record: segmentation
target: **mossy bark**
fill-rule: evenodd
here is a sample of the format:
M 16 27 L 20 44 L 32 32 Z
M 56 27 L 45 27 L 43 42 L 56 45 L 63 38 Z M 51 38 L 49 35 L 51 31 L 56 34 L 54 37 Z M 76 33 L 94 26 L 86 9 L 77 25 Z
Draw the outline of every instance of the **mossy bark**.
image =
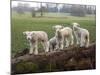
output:
M 51 52 L 44 54 L 46 53 L 41 53 L 38 55 L 33 55 L 35 54 L 30 55 L 26 53 L 26 54 L 21 56 L 21 54 L 18 58 L 18 56 L 14 58 L 12 58 L 12 74 L 28 73 L 33 73 L 48 72 L 63 71 L 78 70 L 93 69 L 95 69 L 95 51 L 96 53 L 95 49 L 96 51 L 95 45 L 96 47 L 95 43 L 93 44 L 92 44 L 88 47 L 90 48 L 82 48 L 74 46 L 69 48 L 65 48 L 64 50 L 60 51 L 60 50 L 55 52 Z

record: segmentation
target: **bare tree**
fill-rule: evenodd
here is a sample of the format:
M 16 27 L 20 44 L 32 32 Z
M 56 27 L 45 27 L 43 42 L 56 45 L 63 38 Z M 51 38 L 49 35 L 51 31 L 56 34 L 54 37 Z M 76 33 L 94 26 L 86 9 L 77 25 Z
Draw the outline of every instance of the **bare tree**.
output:
M 78 5 L 73 5 L 71 8 L 71 15 L 74 16 L 85 16 L 86 15 L 86 11 L 85 10 L 82 6 Z
M 17 8 L 17 13 L 22 14 L 24 14 L 23 5 L 22 3 L 18 3 Z

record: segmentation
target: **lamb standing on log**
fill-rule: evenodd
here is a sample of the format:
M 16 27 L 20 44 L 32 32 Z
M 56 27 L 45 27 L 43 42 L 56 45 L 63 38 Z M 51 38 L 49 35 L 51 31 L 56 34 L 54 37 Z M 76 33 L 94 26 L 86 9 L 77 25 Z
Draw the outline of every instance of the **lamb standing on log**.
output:
M 69 45 L 73 45 L 73 40 L 74 40 L 72 32 L 72 29 L 70 27 L 66 27 L 59 25 L 54 26 L 52 27 L 56 30 L 55 34 L 57 43 L 56 48 L 56 49 L 60 49 L 63 50 L 64 44 L 64 39 L 65 41 L 65 47 L 68 47 Z
M 78 45 L 79 43 L 80 47 L 88 47 L 89 45 L 89 31 L 86 29 L 81 28 L 79 24 L 77 23 L 72 23 L 73 27 L 73 29 L 76 39 Z
M 49 40 L 49 49 L 51 52 L 55 50 L 56 50 L 57 41 L 55 36 L 53 37 Z
M 26 35 L 26 37 L 30 44 L 30 49 L 29 54 L 32 54 L 33 52 L 34 47 L 35 49 L 34 54 L 36 54 L 37 56 L 38 52 L 38 42 L 41 42 L 42 46 L 43 45 L 45 52 L 48 52 L 49 50 L 48 37 L 47 33 L 43 31 L 26 31 L 22 33 L 25 35 Z

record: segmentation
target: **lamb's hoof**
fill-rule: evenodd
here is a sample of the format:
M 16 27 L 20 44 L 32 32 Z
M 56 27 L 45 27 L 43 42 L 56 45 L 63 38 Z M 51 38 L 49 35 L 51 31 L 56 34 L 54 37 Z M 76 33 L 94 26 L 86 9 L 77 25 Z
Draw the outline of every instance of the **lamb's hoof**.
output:
M 64 47 L 67 48 L 69 47 Z
M 80 46 L 80 48 L 84 48 L 84 46 Z
M 32 55 L 32 53 L 29 53 L 29 55 Z
M 38 55 L 38 53 L 34 53 L 34 55 Z
M 46 54 L 52 51 L 45 51 Z
M 65 46 L 65 48 L 68 48 L 68 46 Z
M 63 50 L 63 48 L 60 48 L 60 50 Z
M 81 44 L 77 42 L 76 44 L 78 45 Z
M 69 44 L 72 45 L 74 45 L 74 43 Z
M 56 48 L 55 51 L 58 51 L 59 49 L 60 48 Z
M 90 48 L 87 46 L 85 46 L 85 48 Z
M 58 50 L 56 49 L 52 50 L 55 52 Z

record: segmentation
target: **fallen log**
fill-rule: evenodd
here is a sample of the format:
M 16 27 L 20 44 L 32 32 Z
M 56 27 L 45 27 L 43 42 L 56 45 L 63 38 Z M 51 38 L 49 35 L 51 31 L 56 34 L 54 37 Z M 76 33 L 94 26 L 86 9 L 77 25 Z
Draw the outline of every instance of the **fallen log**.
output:
M 59 50 L 52 52 L 45 53 L 41 53 L 37 55 L 31 54 L 33 55 L 29 55 L 28 53 L 25 53 L 25 56 L 22 51 L 22 55 L 20 54 L 21 55 L 14 58 L 12 58 L 11 62 L 12 68 L 12 72 L 16 74 L 21 73 L 28 73 L 43 72 L 48 72 L 57 71 L 76 70 L 91 69 L 95 69 L 95 56 L 96 44 L 95 43 L 91 44 L 88 48 L 82 48 L 75 46 L 69 47 L 71 48 L 66 48 L 63 50 Z M 27 68 L 25 70 L 25 66 L 26 66 L 25 64 L 24 66 L 22 65 L 26 63 L 30 63 L 32 64 L 31 65 L 35 64 L 34 65 L 33 68 L 35 65 L 36 69 L 35 67 L 34 71 L 32 67 L 32 70 L 29 70 L 29 67 L 31 67 L 30 64 L 28 64 Z M 23 71 L 19 70 L 21 68 L 18 68 L 18 64 L 19 65 L 24 67 Z

